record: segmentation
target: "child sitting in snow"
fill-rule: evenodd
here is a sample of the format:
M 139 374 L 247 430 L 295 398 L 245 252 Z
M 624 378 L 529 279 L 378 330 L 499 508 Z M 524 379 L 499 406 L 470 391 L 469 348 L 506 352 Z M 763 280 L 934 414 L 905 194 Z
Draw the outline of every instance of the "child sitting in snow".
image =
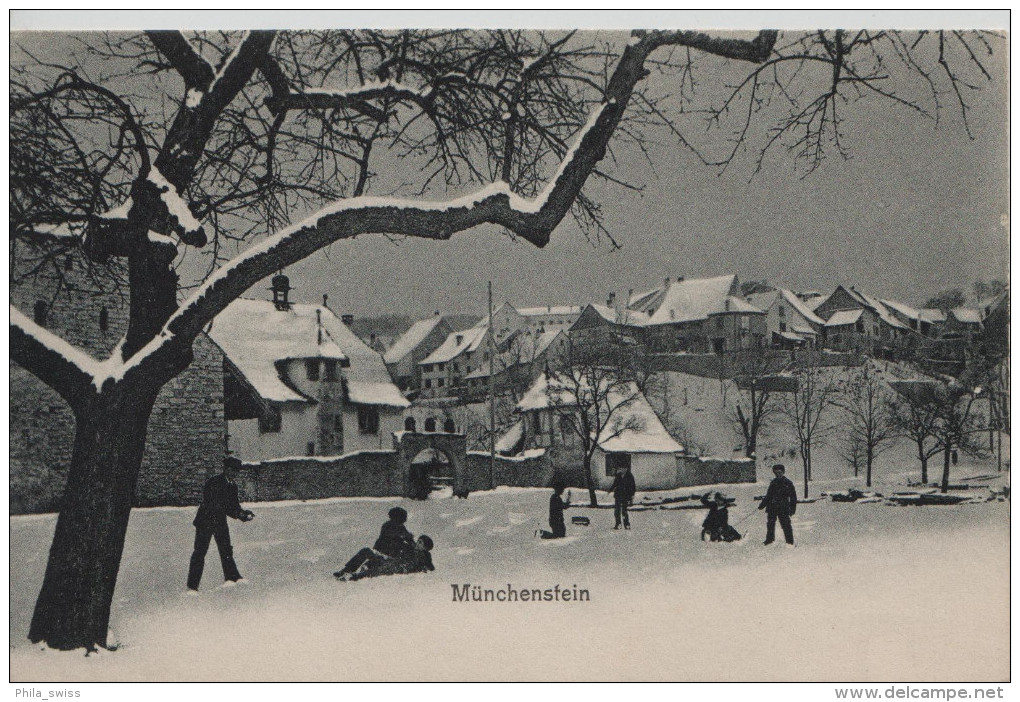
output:
M 718 491 L 710 501 L 708 493 L 701 497 L 701 502 L 710 510 L 702 525 L 702 541 L 707 534 L 711 542 L 724 541 L 729 542 L 738 540 L 742 537 L 735 529 L 728 524 L 728 510 L 731 500 Z
M 349 571 L 347 567 L 334 574 L 340 580 L 353 580 L 384 575 L 403 574 L 422 572 L 429 572 L 435 570 L 430 553 L 434 545 L 432 539 L 426 535 L 421 535 L 414 544 L 414 549 L 394 557 L 388 557 L 370 549 L 363 549 L 359 554 L 365 551 L 369 552 L 357 568 Z

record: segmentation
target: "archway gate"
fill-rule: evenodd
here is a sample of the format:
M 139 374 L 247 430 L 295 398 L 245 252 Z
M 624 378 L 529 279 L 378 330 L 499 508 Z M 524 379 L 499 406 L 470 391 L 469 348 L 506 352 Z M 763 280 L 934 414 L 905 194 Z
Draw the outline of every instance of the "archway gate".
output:
M 454 433 L 420 432 L 403 431 L 394 433 L 394 445 L 403 478 L 403 495 L 409 497 L 413 494 L 410 478 L 411 463 L 423 450 L 431 449 L 442 454 L 449 461 L 453 474 L 453 494 L 460 494 L 469 489 L 479 489 L 478 481 L 467 474 L 470 468 L 467 458 L 466 435 Z

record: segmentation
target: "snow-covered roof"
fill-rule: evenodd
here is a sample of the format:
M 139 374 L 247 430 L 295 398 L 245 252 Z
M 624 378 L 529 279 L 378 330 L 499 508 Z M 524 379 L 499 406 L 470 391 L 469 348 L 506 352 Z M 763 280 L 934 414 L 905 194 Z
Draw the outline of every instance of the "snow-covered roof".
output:
M 409 353 L 415 349 L 444 319 L 440 316 L 433 317 L 415 322 L 408 330 L 404 332 L 384 354 L 384 361 L 388 364 L 399 362 Z
M 903 303 L 894 300 L 882 299 L 881 303 L 888 308 L 899 313 L 908 318 L 918 320 L 920 319 L 920 311 L 917 309 Z
M 562 336 L 565 342 L 567 337 L 563 330 L 552 330 L 535 335 L 529 334 L 519 334 L 514 344 L 505 352 L 498 356 L 496 370 L 497 375 L 517 365 L 530 363 L 538 359 L 556 342 L 557 338 Z M 464 380 L 469 380 L 489 377 L 491 362 L 484 362 L 464 376 Z
M 918 310 L 919 319 L 922 321 L 937 323 L 944 322 L 946 319 L 946 315 L 942 310 L 935 308 L 923 308 Z
M 639 311 L 646 311 L 652 304 L 663 292 L 663 287 L 650 290 L 631 295 L 628 301 L 628 308 Z
M 691 279 L 670 283 L 662 299 L 661 304 L 647 320 L 645 325 L 667 324 L 702 320 L 711 315 L 732 312 L 762 314 L 760 310 L 736 295 L 730 294 L 735 288 L 736 276 L 731 274 L 712 278 L 698 279 Z
M 856 323 L 863 313 L 863 309 L 857 309 L 853 310 L 843 310 L 835 312 L 825 323 L 825 326 L 830 327 L 847 325 Z
M 620 325 L 635 326 L 644 326 L 646 318 L 632 309 L 617 309 L 605 305 L 594 303 L 588 305 L 603 318 L 612 323 Z
M 279 310 L 273 302 L 241 298 L 234 301 L 216 317 L 208 333 L 252 387 L 263 399 L 280 402 L 310 400 L 287 384 L 277 365 L 279 361 L 304 358 L 326 358 L 350 362 L 341 371 L 348 384 L 350 400 L 358 403 L 405 407 L 409 405 L 393 384 L 381 356 L 357 337 L 327 306 L 294 303 L 286 310 Z
M 818 332 L 817 332 L 812 328 L 799 325 L 792 325 L 791 328 L 792 331 L 799 334 L 806 335 L 817 336 Z
M 881 320 L 893 327 L 903 329 L 909 328 L 898 319 L 877 299 L 866 294 L 852 287 L 844 289 L 859 302 L 877 314 Z
M 567 315 L 578 314 L 582 311 L 582 306 L 572 305 L 554 305 L 550 306 L 540 306 L 534 307 L 516 308 L 519 314 L 526 317 L 553 315 Z
M 277 362 L 289 359 L 310 358 L 348 359 L 335 341 L 318 322 L 314 307 L 307 305 L 295 305 L 291 310 L 279 311 L 272 302 L 260 301 L 241 298 L 233 302 L 216 317 L 208 334 L 257 393 L 266 400 L 282 402 L 289 401 L 308 401 L 306 397 L 286 383 L 276 366 Z
M 418 365 L 448 362 L 465 352 L 477 350 L 484 339 L 488 328 L 484 326 L 477 326 L 466 330 L 451 333 L 441 345 L 427 357 L 421 361 Z
M 519 420 L 501 437 L 495 442 L 495 449 L 497 452 L 510 451 L 514 449 L 521 440 L 523 436 L 524 426 L 523 420 Z
M 981 314 L 980 310 L 963 307 L 958 307 L 949 311 L 949 314 L 956 318 L 961 323 L 979 324 L 981 321 Z
M 817 316 L 811 308 L 792 291 L 787 289 L 780 289 L 783 298 L 806 319 L 813 324 L 824 325 L 824 320 Z
M 616 408 L 600 435 L 598 442 L 601 449 L 608 452 L 632 452 L 673 453 L 682 451 L 683 447 L 671 437 L 646 399 L 634 383 L 628 382 L 609 389 L 605 407 Z M 568 387 L 568 383 L 553 375 L 543 373 L 539 375 L 517 405 L 518 410 L 525 411 L 557 407 L 569 407 L 573 402 L 573 391 Z M 620 430 L 624 425 L 636 423 L 640 428 Z M 610 380 L 606 377 L 607 388 Z

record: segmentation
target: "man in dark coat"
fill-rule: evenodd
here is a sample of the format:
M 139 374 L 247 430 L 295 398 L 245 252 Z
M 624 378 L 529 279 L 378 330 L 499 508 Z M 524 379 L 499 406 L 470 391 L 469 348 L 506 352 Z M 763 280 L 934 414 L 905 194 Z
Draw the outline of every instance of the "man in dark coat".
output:
M 211 539 L 215 539 L 220 557 L 225 581 L 236 582 L 242 579 L 235 562 L 226 517 L 230 517 L 245 522 L 250 521 L 254 516 L 253 512 L 243 509 L 239 503 L 238 488 L 234 480 L 242 463 L 235 457 L 226 457 L 224 461 L 222 473 L 212 477 L 205 483 L 202 501 L 193 523 L 196 529 L 193 553 L 191 557 L 187 586 L 192 591 L 198 591 L 204 567 L 204 562 Z
M 389 519 L 381 528 L 380 534 L 372 548 L 363 548 L 355 554 L 341 570 L 334 573 L 336 578 L 343 578 L 356 572 L 366 563 L 370 564 L 390 558 L 402 558 L 412 556 L 415 549 L 415 540 L 412 534 L 404 526 L 408 517 L 407 511 L 400 507 L 394 507 L 388 512 Z
M 785 466 L 781 464 L 773 465 L 774 478 L 771 482 L 765 496 L 759 505 L 760 510 L 765 510 L 767 515 L 767 531 L 764 545 L 769 545 L 775 541 L 775 525 L 777 518 L 782 528 L 786 543 L 792 545 L 794 541 L 790 517 L 796 513 L 797 498 L 795 486 L 785 475 Z
M 614 508 L 615 524 L 614 529 L 619 529 L 622 523 L 625 529 L 630 529 L 628 507 L 633 499 L 636 492 L 635 480 L 629 466 L 626 466 L 622 472 L 617 472 L 610 490 L 614 495 Z

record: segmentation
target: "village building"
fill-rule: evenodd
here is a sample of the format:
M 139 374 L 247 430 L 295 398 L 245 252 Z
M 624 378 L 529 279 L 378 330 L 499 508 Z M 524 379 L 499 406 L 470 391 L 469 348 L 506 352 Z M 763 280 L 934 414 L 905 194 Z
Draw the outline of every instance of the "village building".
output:
M 820 345 L 821 330 L 825 322 L 812 311 L 796 293 L 786 289 L 776 289 L 770 291 L 748 295 L 746 299 L 750 304 L 766 313 L 766 330 L 771 348 L 790 349 L 805 347 L 813 348 Z
M 114 281 L 125 273 L 116 260 L 99 265 L 83 257 L 75 234 L 65 230 L 39 235 L 35 244 L 20 239 L 17 250 L 12 248 L 9 291 L 11 303 L 42 326 L 98 360 L 109 358 L 123 338 L 128 326 L 128 303 Z M 151 414 L 135 497 L 136 505 L 192 505 L 200 501 L 205 480 L 220 469 L 225 449 L 225 431 L 221 350 L 203 333 L 193 343 L 194 359 L 188 368 L 162 388 Z M 44 512 L 58 509 L 65 486 L 74 441 L 75 421 L 70 408 L 59 395 L 14 362 L 9 363 L 10 392 L 9 439 L 10 513 Z
M 882 299 L 881 303 L 898 319 L 912 330 L 928 338 L 940 336 L 942 327 L 946 320 L 946 313 L 939 309 L 927 308 L 915 308 L 898 301 Z
M 441 345 L 418 363 L 421 370 L 420 398 L 434 398 L 455 397 L 462 388 L 462 379 L 474 372 L 481 364 L 489 361 L 490 355 L 489 330 L 483 326 L 477 326 L 466 330 L 450 333 Z
M 402 391 L 417 390 L 421 387 L 422 376 L 420 362 L 438 348 L 454 330 L 443 316 L 435 315 L 433 317 L 415 322 L 406 332 L 396 339 L 392 346 L 383 353 L 383 358 L 393 380 Z
M 409 404 L 392 381 L 381 356 L 365 344 L 327 305 L 293 303 L 288 300 L 289 284 L 285 275 L 273 277 L 274 300 L 237 299 L 215 318 L 209 334 L 225 354 L 223 370 L 229 451 L 248 463 L 295 456 L 337 456 L 361 450 L 392 448 L 392 433 L 403 428 L 402 414 Z
M 660 352 L 725 353 L 764 348 L 766 335 L 766 314 L 743 299 L 740 294 L 740 284 L 736 274 L 703 279 L 665 279 L 663 287 L 628 297 L 628 309 L 645 315 L 642 325 L 645 331 L 645 340 L 650 350 Z
M 616 296 L 612 294 L 605 305 L 592 303 L 584 306 L 578 318 L 568 331 L 574 344 L 596 347 L 617 344 L 636 345 L 644 343 L 644 332 L 643 323 L 646 316 L 637 311 L 629 309 L 625 306 L 614 306 Z
M 495 357 L 495 366 L 486 361 L 462 378 L 463 398 L 477 400 L 488 392 L 490 385 L 490 373 L 497 393 L 504 393 L 513 388 L 522 393 L 537 375 L 550 368 L 557 368 L 563 359 L 567 358 L 571 341 L 566 332 L 562 328 L 540 333 L 519 332 L 504 342 Z
M 622 383 L 619 387 L 609 390 L 607 400 L 599 403 L 605 425 L 600 433 L 591 464 L 592 478 L 597 489 L 608 489 L 617 471 L 630 467 L 638 490 L 668 489 L 677 487 L 678 469 L 677 459 L 684 449 L 668 432 L 644 396 L 633 383 Z M 567 383 L 558 380 L 556 375 L 541 373 L 516 406 L 521 418 L 498 443 L 497 450 L 506 453 L 519 453 L 544 448 L 555 465 L 564 468 L 569 467 L 576 473 L 583 464 L 581 441 L 574 428 L 580 410 Z
M 502 304 L 494 310 L 492 316 L 493 320 L 492 329 L 496 343 L 501 343 L 514 334 L 523 331 L 538 334 L 559 329 L 566 330 L 576 321 L 582 310 L 582 306 L 572 305 L 553 305 L 518 308 L 507 302 Z M 487 315 L 477 323 L 476 327 L 489 328 L 489 319 Z
M 851 287 L 839 285 L 833 293 L 813 311 L 816 315 L 826 321 L 823 330 L 823 343 L 825 348 L 833 350 L 872 353 L 881 353 L 902 344 L 911 342 L 912 329 L 901 321 L 880 301 Z

